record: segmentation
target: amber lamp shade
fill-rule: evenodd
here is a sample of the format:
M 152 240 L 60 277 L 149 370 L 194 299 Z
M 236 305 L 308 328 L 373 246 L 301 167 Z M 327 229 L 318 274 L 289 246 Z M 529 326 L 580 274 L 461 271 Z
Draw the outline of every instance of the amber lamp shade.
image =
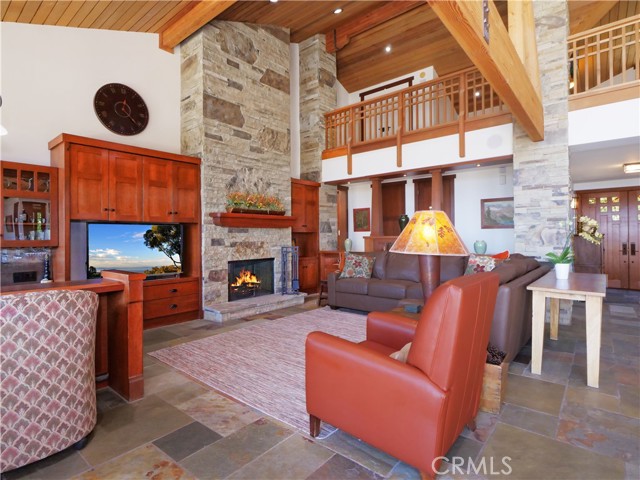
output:
M 415 254 L 420 255 L 420 273 L 425 301 L 430 296 L 440 283 L 440 256 L 468 256 L 469 252 L 445 212 L 436 210 L 417 211 L 396 240 L 390 250 L 392 252 L 406 254 Z

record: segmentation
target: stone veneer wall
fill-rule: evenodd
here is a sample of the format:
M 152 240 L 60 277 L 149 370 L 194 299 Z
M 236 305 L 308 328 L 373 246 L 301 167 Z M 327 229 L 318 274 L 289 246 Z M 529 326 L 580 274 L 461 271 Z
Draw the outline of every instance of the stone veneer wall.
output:
M 324 113 L 337 108 L 337 92 L 335 88 L 336 78 L 336 62 L 335 55 L 326 53 L 325 35 L 317 35 L 302 42 L 299 47 L 300 89 L 300 173 L 302 179 L 321 182 L 322 160 L 322 152 L 325 146 L 325 134 Z M 320 250 L 337 250 L 337 187 L 328 185 L 322 185 L 319 192 L 320 202 Z
M 569 16 L 567 1 L 533 1 L 544 116 L 544 141 L 532 142 L 520 126 L 514 124 L 514 182 L 514 206 L 515 250 L 520 253 L 544 258 L 545 253 L 553 250 L 560 251 L 572 226 L 571 193 L 568 142 L 568 68 L 567 39 L 569 31 L 568 20 Z M 560 300 L 560 324 L 571 323 L 572 301 Z
M 520 126 L 516 124 L 514 130 L 514 203 L 515 251 L 525 254 L 542 257 L 550 250 L 561 250 L 571 226 L 571 185 L 569 169 L 568 136 L 568 76 L 567 63 L 568 9 L 566 1 L 542 1 L 533 3 L 545 123 L 545 139 L 540 142 L 532 142 Z
M 203 236 L 202 250 L 204 283 L 203 294 L 205 304 L 227 302 L 227 261 L 275 257 L 276 290 L 280 292 L 280 247 L 291 244 L 290 229 L 259 229 L 218 227 L 213 225 L 208 213 L 225 210 L 226 194 L 241 184 L 252 185 L 256 189 L 280 196 L 290 213 L 289 32 L 285 29 L 232 22 L 213 21 L 181 44 L 181 130 L 182 153 L 201 157 Z

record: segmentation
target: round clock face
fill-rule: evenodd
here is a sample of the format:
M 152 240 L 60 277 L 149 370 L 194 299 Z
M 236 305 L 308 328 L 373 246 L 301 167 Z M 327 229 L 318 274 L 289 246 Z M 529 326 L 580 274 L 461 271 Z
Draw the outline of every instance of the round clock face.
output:
M 140 133 L 146 128 L 149 118 L 148 110 L 146 104 L 140 95 L 133 89 L 125 85 L 117 83 L 110 83 L 99 88 L 94 97 L 94 107 L 96 114 L 101 122 L 106 128 L 115 133 L 121 135 L 134 135 Z

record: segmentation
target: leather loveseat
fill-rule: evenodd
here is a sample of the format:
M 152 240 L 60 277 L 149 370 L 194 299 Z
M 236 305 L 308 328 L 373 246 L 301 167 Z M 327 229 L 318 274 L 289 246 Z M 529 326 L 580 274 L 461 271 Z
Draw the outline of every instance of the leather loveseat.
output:
M 422 287 L 420 281 L 419 263 L 415 255 L 400 254 L 385 252 L 371 252 L 366 255 L 376 257 L 371 278 L 339 278 L 339 274 L 332 272 L 327 275 L 328 289 L 328 305 L 334 308 L 340 307 L 366 311 L 387 311 L 405 303 L 422 303 Z M 525 287 L 551 270 L 551 264 L 540 263 L 533 258 L 513 253 L 510 258 L 500 263 L 493 271 L 499 275 L 500 282 L 490 338 L 490 343 L 506 353 L 505 361 L 510 362 L 531 337 L 531 294 Z M 441 257 L 441 283 L 464 274 L 468 257 Z

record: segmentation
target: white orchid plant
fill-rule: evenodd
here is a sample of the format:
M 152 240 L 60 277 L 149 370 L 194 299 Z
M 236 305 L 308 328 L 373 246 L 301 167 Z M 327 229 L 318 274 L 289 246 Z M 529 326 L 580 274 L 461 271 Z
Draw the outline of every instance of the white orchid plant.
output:
M 578 235 L 588 241 L 594 244 L 599 245 L 603 238 L 603 233 L 598 232 L 599 224 L 596 220 L 591 218 L 587 216 L 581 216 L 578 220 Z

